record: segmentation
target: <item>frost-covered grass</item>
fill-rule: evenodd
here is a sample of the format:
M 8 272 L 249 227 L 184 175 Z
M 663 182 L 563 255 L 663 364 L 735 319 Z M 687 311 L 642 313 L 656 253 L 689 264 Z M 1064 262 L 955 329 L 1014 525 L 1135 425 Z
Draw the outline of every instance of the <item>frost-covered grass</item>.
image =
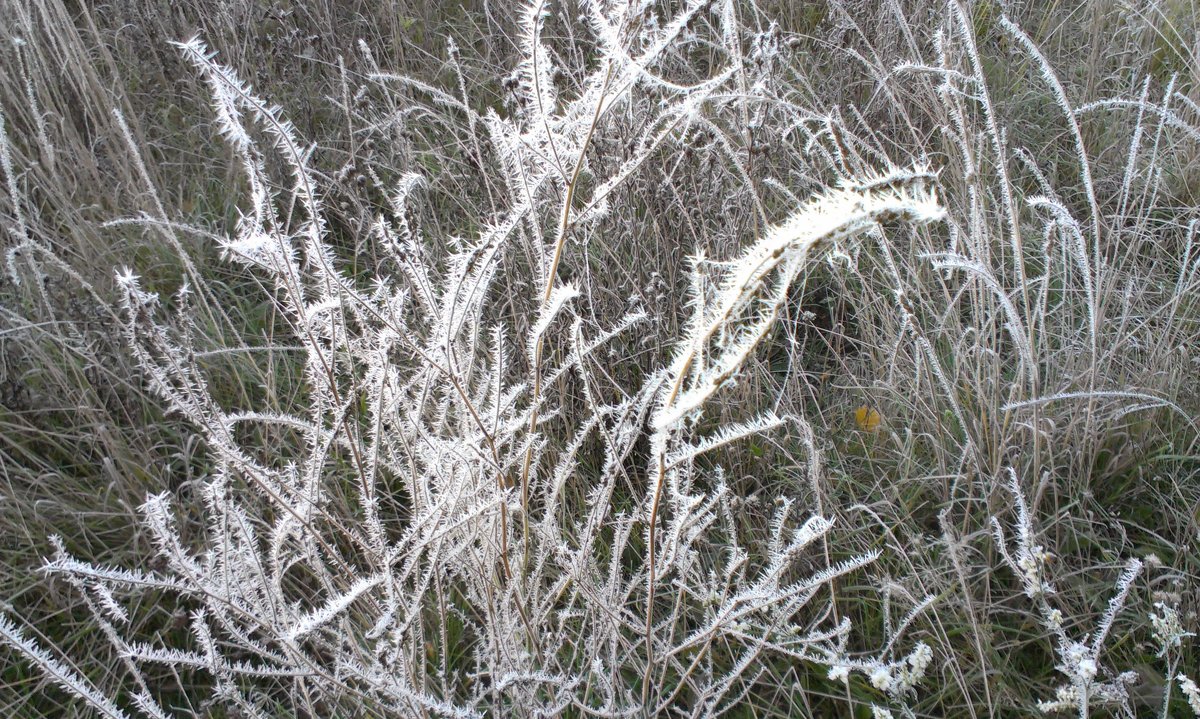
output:
M 1200 476 L 1196 476 L 1199 249 L 1197 241 L 1198 17 L 1186 3 L 1033 8 L 1004 3 L 775 4 L 759 2 L 485 4 L 471 9 L 302 7 L 279 13 L 194 2 L 184 25 L 148 6 L 71 14 L 50 0 L 8 0 L 0 143 L 5 238 L 3 460 L 5 698 L 16 715 L 189 716 L 1013 716 L 1037 713 L 1186 717 L 1195 707 Z

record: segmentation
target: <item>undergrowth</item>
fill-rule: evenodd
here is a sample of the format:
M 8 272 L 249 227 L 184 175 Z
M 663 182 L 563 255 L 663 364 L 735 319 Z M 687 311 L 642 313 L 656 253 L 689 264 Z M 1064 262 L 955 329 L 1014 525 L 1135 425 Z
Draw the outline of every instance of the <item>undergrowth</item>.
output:
M 1000 2 L 785 3 L 716 1 L 547 3 L 406 12 L 196 7 L 193 28 L 147 6 L 71 11 L 49 0 L 4 0 L 9 28 L 0 118 L 6 282 L 1 296 L 4 568 L 4 695 L 15 715 L 190 716 L 1025 716 L 1029 713 L 1200 717 L 1195 646 L 1200 498 L 1196 447 L 1199 251 L 1193 183 L 1200 130 L 1196 10 L 1170 2 L 1035 8 Z M 117 47 L 122 32 L 147 42 Z

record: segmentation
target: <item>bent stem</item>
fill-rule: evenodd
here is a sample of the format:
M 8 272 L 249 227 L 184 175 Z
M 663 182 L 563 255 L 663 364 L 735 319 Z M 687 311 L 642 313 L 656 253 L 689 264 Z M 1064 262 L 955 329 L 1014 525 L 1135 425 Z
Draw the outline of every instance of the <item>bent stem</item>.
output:
M 655 668 L 653 644 L 654 605 L 658 575 L 656 529 L 667 473 L 666 455 L 670 433 L 687 415 L 697 412 L 735 376 L 773 326 L 793 282 L 811 260 L 839 240 L 848 240 L 888 221 L 923 223 L 940 219 L 944 213 L 928 185 L 935 178 L 921 167 L 905 170 L 895 169 L 886 174 L 843 183 L 841 188 L 823 193 L 804 205 L 784 222 L 770 229 L 729 267 L 720 292 L 710 306 L 700 298 L 693 321 L 670 368 L 671 387 L 654 415 L 651 442 L 657 463 L 647 527 L 647 592 L 644 631 L 646 662 L 642 683 L 642 707 L 649 707 L 650 687 Z M 706 368 L 703 353 L 715 341 L 716 347 Z M 693 381 L 685 388 L 687 377 Z

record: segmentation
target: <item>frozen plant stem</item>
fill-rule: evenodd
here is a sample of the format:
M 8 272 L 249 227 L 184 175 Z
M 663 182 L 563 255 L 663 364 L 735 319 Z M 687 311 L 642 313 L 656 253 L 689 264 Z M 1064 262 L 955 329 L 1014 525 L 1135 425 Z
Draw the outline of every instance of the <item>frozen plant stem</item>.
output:
M 930 188 L 935 177 L 923 167 L 904 170 L 895 169 L 884 175 L 843 182 L 840 188 L 818 195 L 781 224 L 772 228 L 727 269 L 720 292 L 710 305 L 701 301 L 685 335 L 677 345 L 676 357 L 667 371 L 668 389 L 654 413 L 651 446 L 655 456 L 647 532 L 647 596 L 644 623 L 646 663 L 642 684 L 642 706 L 649 706 L 655 667 L 653 642 L 657 568 L 657 524 L 668 476 L 666 456 L 675 428 L 691 415 L 700 413 L 705 403 L 732 380 L 773 325 L 793 283 L 805 266 L 836 242 L 849 240 L 885 222 L 900 220 L 919 224 L 941 219 L 943 212 Z M 708 358 L 709 364 L 703 367 L 701 357 Z
M 539 316 L 549 303 L 553 294 L 555 280 L 565 244 L 569 234 L 574 196 L 585 161 L 587 151 L 605 105 L 605 100 L 612 75 L 612 65 L 611 60 L 605 72 L 604 82 L 595 104 L 595 108 L 565 192 L 557 236 L 539 307 Z M 533 448 L 530 444 L 526 449 L 522 464 L 520 480 L 521 487 L 524 572 L 528 571 L 531 541 L 529 519 L 529 485 Z M 532 369 L 533 387 L 529 426 L 530 435 L 535 432 L 539 414 L 538 409 L 542 386 L 542 365 L 545 337 L 543 332 L 536 340 Z

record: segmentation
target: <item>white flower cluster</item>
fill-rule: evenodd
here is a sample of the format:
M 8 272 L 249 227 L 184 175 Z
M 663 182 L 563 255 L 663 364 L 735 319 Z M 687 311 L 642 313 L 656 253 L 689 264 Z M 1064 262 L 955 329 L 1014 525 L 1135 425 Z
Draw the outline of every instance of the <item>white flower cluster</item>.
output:
M 1034 543 L 1035 531 L 1031 515 L 1015 473 L 1010 467 L 1008 487 L 1013 496 L 1016 512 L 1015 538 L 1016 542 L 1015 552 L 1010 553 L 1004 530 L 998 519 L 992 518 L 993 532 L 1000 550 L 1002 560 L 1009 566 L 1022 582 L 1024 592 L 1030 599 L 1041 600 L 1048 595 L 1055 593 L 1055 589 L 1047 580 L 1047 565 L 1053 558 L 1043 545 Z
M 1044 579 L 1044 569 L 1051 556 L 1042 545 L 1035 545 L 1027 549 L 1018 549 L 1016 563 L 1020 571 L 1027 596 L 1034 598 L 1053 591 Z
M 1073 678 L 1076 682 L 1086 686 L 1094 679 L 1098 670 L 1097 664 L 1089 647 L 1081 643 L 1072 642 L 1063 654 L 1065 661 L 1063 671 Z
M 1068 685 L 1064 685 L 1057 688 L 1055 700 L 1049 701 L 1038 701 L 1037 706 L 1040 711 L 1047 714 L 1052 713 L 1073 711 L 1078 708 L 1080 694 L 1076 687 Z
M 1036 533 L 1032 517 L 1014 472 L 1010 471 L 1009 488 L 1013 495 L 1016 512 L 1015 551 L 1010 551 L 1003 527 L 997 519 L 992 520 L 993 530 L 1002 558 L 1021 581 L 1024 593 L 1034 601 L 1042 623 L 1056 639 L 1057 669 L 1070 680 L 1057 689 L 1054 700 L 1038 702 L 1037 706 L 1043 712 L 1078 711 L 1081 716 L 1087 716 L 1088 707 L 1104 705 L 1116 706 L 1130 711 L 1128 686 L 1139 681 L 1137 672 L 1126 672 L 1102 679 L 1099 658 L 1118 614 L 1124 606 L 1135 581 L 1142 571 L 1143 563 L 1137 559 L 1129 560 L 1117 580 L 1114 594 L 1110 599 L 1106 610 L 1098 619 L 1094 628 L 1082 642 L 1067 635 L 1064 613 L 1049 603 L 1056 591 L 1049 580 L 1047 568 L 1052 556 L 1043 546 L 1032 541 Z M 1157 629 L 1161 623 L 1163 637 L 1173 637 L 1179 619 L 1160 605 L 1161 618 L 1151 617 Z
M 1152 624 L 1154 638 L 1161 648 L 1158 655 L 1163 657 L 1169 649 L 1180 647 L 1184 637 L 1195 636 L 1194 633 L 1184 631 L 1177 612 L 1174 608 L 1160 602 L 1155 602 L 1156 613 L 1150 613 L 1149 618 Z
M 1200 689 L 1194 681 L 1181 672 L 1176 678 L 1184 695 L 1187 697 L 1189 705 L 1196 717 L 1200 717 Z
M 872 686 L 895 697 L 910 693 L 923 678 L 932 661 L 933 655 L 931 648 L 923 642 L 919 642 L 910 654 L 902 660 L 889 664 L 878 664 L 871 668 L 869 678 Z M 831 670 L 830 676 L 832 679 L 835 671 Z
M 1060 686 L 1056 691 L 1055 699 L 1050 701 L 1038 701 L 1037 706 L 1042 713 L 1077 712 L 1083 703 L 1089 706 L 1128 706 L 1129 697 L 1127 687 L 1137 682 L 1139 677 L 1136 672 L 1125 672 L 1106 682 L 1083 685 L 1077 684 Z

